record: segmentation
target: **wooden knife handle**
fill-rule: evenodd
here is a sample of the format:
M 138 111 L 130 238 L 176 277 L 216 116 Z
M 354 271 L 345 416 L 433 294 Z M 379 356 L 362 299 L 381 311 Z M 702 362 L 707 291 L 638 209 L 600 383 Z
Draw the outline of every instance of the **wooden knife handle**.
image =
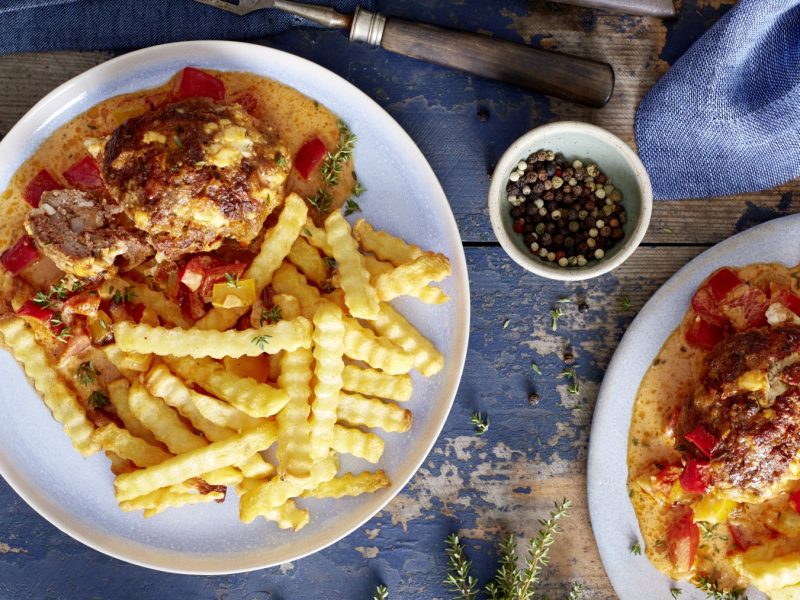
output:
M 506 82 L 559 98 L 595 107 L 603 107 L 608 101 L 614 89 L 614 72 L 609 64 L 537 49 L 521 44 L 472 33 L 453 31 L 429 25 L 396 18 L 387 18 L 380 44 L 387 50 L 411 57 L 453 68 L 486 78 Z

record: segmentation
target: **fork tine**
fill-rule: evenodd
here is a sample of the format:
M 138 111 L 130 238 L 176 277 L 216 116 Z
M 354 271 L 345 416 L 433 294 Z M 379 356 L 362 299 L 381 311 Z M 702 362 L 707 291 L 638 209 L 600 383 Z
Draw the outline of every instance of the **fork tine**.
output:
M 239 15 L 245 15 L 256 10 L 267 8 L 272 8 L 274 4 L 273 0 L 195 0 L 195 1 L 229 12 Z

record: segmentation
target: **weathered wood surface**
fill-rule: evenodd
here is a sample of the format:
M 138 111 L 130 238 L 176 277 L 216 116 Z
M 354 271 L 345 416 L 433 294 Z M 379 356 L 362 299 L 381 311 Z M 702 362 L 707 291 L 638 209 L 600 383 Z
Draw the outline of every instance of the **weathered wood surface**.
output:
M 633 143 L 633 115 L 639 99 L 685 48 L 730 5 L 731 0 L 683 0 L 679 19 L 669 24 L 653 19 L 606 14 L 536 1 L 508 0 L 500 8 L 474 0 L 456 2 L 379 2 L 388 14 L 484 33 L 611 62 L 618 73 L 616 94 L 605 109 L 583 108 L 363 46 L 350 46 L 339 32 L 292 31 L 264 42 L 308 58 L 346 77 L 385 107 L 415 139 L 438 175 L 449 198 L 465 242 L 472 287 L 472 328 L 466 370 L 454 408 L 431 456 L 401 494 L 379 515 L 342 541 L 312 557 L 256 573 L 212 578 L 167 575 L 134 567 L 94 552 L 65 536 L 33 512 L 5 483 L 0 483 L 0 598 L 246 598 L 250 600 L 313 598 L 370 598 L 376 584 L 385 581 L 394 598 L 449 598 L 442 581 L 447 566 L 441 544 L 448 533 L 458 531 L 465 539 L 478 574 L 484 582 L 494 564 L 493 541 L 499 531 L 511 531 L 527 539 L 555 500 L 570 498 L 576 505 L 557 544 L 542 589 L 549 597 L 563 597 L 572 580 L 585 582 L 589 599 L 614 598 L 597 552 L 586 509 L 585 462 L 592 411 L 602 374 L 627 326 L 652 293 L 679 268 L 710 245 L 762 221 L 799 210 L 792 197 L 800 188 L 797 181 L 766 192 L 729 198 L 657 203 L 645 243 L 627 263 L 612 273 L 587 283 L 565 284 L 540 279 L 518 268 L 496 245 L 488 220 L 485 197 L 492 165 L 509 143 L 531 127 L 553 120 L 574 119 L 595 122 Z M 110 52 L 0 56 L 0 133 L 4 133 L 39 98 L 64 80 L 113 56 Z M 581 393 L 571 396 L 562 377 L 562 353 L 567 346 L 575 353 Z M 473 409 L 490 414 L 491 428 L 478 438 L 468 420 Z M 556 332 L 551 331 L 549 312 L 556 299 L 571 298 Z M 532 407 L 527 398 L 534 389 L 542 399 Z M 586 313 L 576 311 L 580 298 L 590 304 Z M 477 118 L 481 108 L 489 113 L 487 122 Z M 541 377 L 531 370 L 532 361 L 542 369 Z

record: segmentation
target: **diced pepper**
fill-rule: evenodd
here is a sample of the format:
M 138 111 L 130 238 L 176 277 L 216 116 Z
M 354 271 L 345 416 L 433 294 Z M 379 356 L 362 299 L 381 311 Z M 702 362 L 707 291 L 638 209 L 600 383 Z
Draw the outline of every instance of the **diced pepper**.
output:
M 93 343 L 99 345 L 109 342 L 112 338 L 113 334 L 111 317 L 104 310 L 98 310 L 94 316 L 89 318 L 88 323 L 90 335 Z
M 709 480 L 709 475 L 707 471 L 708 462 L 688 459 L 679 480 L 682 488 L 689 493 L 703 494 L 708 490 Z
M 101 299 L 98 293 L 80 292 L 67 299 L 64 304 L 64 313 L 70 312 L 86 316 L 94 316 L 100 308 Z
M 104 187 L 98 166 L 95 160 L 92 157 L 88 156 L 73 164 L 63 174 L 64 179 L 73 187 L 86 191 L 100 190 Z
M 205 305 L 199 294 L 190 290 L 185 285 L 180 284 L 178 292 L 178 303 L 184 316 L 188 319 L 195 321 L 203 317 L 206 313 Z
M 724 522 L 737 505 L 735 501 L 727 499 L 720 499 L 713 495 L 706 495 L 694 505 L 694 522 L 702 521 L 714 524 Z
M 205 273 L 204 280 L 198 292 L 204 301 L 211 301 L 213 293 L 214 286 L 219 283 L 238 280 L 247 268 L 245 264 L 241 263 L 225 263 L 209 268 Z
M 737 547 L 742 551 L 746 551 L 750 546 L 741 528 L 731 523 L 727 523 L 727 527 L 732 538 Z
M 142 317 L 144 313 L 146 306 L 142 303 L 138 303 L 129 308 L 131 318 L 137 323 L 141 323 Z
M 219 261 L 208 255 L 199 255 L 191 258 L 180 270 L 177 279 L 191 291 L 197 291 L 202 284 L 205 277 L 206 270 L 212 266 L 219 264 Z
M 780 303 L 791 311 L 796 315 L 800 316 L 800 297 L 793 293 L 787 289 L 781 288 L 782 289 L 773 290 L 771 294 L 770 301 Z
M 23 192 L 24 199 L 33 207 L 38 207 L 43 193 L 49 191 L 63 189 L 63 186 L 45 169 L 41 169 L 26 186 Z
M 0 261 L 6 270 L 14 274 L 18 273 L 29 264 L 39 259 L 40 255 L 31 236 L 25 235 L 20 238 L 17 242 L 2 254 Z
M 54 311 L 48 308 L 42 307 L 30 300 L 26 300 L 18 310 L 16 314 L 23 317 L 30 317 L 43 322 L 49 322 L 54 315 Z
M 224 100 L 225 94 L 225 89 L 224 84 L 220 79 L 201 70 L 191 67 L 185 67 L 182 71 L 177 80 L 173 94 L 173 97 L 178 100 L 195 97 L 206 97 L 216 101 L 220 101 Z
M 707 322 L 703 317 L 696 316 L 687 328 L 685 335 L 686 342 L 693 346 L 704 349 L 711 349 L 724 338 L 724 331 L 720 328 Z
M 311 174 L 324 158 L 327 152 L 327 148 L 324 143 L 318 136 L 305 142 L 296 155 L 294 162 L 294 166 L 303 179 L 308 179 Z
M 715 273 L 708 281 L 706 285 L 708 286 L 714 297 L 718 301 L 723 300 L 728 293 L 742 283 L 742 281 L 735 272 L 727 268 L 722 268 Z
M 789 495 L 790 504 L 794 507 L 795 511 L 800 512 L 800 488 Z
M 714 449 L 718 442 L 717 438 L 701 425 L 697 425 L 691 432 L 687 433 L 684 437 L 695 445 L 706 457 L 711 458 Z
M 724 300 L 720 302 L 719 308 L 736 330 L 740 331 L 763 326 L 767 324 L 766 310 L 769 306 L 770 302 L 765 293 L 758 288 L 743 282 L 727 294 Z
M 143 324 L 148 325 L 155 327 L 160 325 L 160 320 L 157 313 L 152 308 L 146 307 L 143 311 L 140 318 L 139 322 Z
M 667 554 L 674 567 L 681 572 L 689 572 L 693 566 L 699 542 L 699 528 L 694 522 L 691 509 L 668 527 L 666 538 Z
M 234 280 L 232 282 L 218 283 L 213 286 L 212 305 L 221 308 L 235 308 L 252 306 L 257 297 L 254 279 Z

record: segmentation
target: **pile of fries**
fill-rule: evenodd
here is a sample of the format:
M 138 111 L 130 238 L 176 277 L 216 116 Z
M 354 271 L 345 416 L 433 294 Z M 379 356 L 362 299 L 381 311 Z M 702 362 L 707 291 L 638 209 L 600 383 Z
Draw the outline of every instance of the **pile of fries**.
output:
M 0 321 L 0 333 L 56 419 L 83 456 L 104 450 L 115 474 L 114 493 L 121 509 L 151 516 L 171 507 L 224 500 L 229 487 L 239 493 L 240 519 L 248 523 L 261 516 L 283 528 L 301 529 L 310 520 L 309 512 L 295 502 L 302 498 L 335 498 L 372 492 L 391 485 L 384 471 L 339 474 L 339 454 L 349 454 L 372 463 L 380 462 L 385 442 L 368 428 L 401 433 L 411 429 L 412 413 L 399 405 L 412 397 L 411 369 L 430 377 L 444 368 L 444 356 L 388 302 L 405 294 L 426 303 L 443 303 L 449 298 L 433 284 L 450 275 L 449 260 L 373 228 L 362 219 L 352 228 L 338 211 L 331 214 L 322 227 L 315 226 L 301 197 L 289 195 L 276 224 L 266 232 L 261 249 L 242 277 L 253 281 L 259 298 L 269 285 L 278 320 L 264 324 L 256 306 L 215 307 L 195 323 L 190 322 L 164 293 L 139 282 L 119 278 L 105 282 L 98 292 L 105 297 L 115 289 L 130 289 L 146 307 L 140 323 L 122 319 L 113 323 L 114 342 L 100 347 L 120 376 L 107 384 L 109 407 L 118 418 L 101 426 L 88 417 L 86 404 L 72 381 L 51 364 L 31 325 L 18 316 Z M 260 381 L 250 375 L 254 358 L 268 355 L 269 376 Z M 241 319 L 250 311 L 251 328 L 241 329 Z

